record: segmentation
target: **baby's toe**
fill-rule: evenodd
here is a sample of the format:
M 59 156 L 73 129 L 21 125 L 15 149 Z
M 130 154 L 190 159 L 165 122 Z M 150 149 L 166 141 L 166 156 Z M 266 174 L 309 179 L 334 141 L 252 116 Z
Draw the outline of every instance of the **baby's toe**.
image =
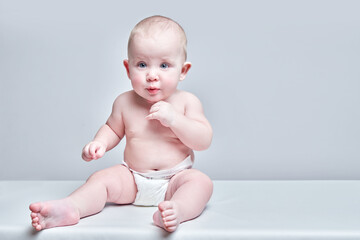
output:
M 34 223 L 38 223 L 39 222 L 39 218 L 37 217 L 33 218 L 32 219 L 33 224 Z
M 39 224 L 34 228 L 38 231 L 42 230 L 42 228 L 40 224 Z
M 169 232 L 174 232 L 177 228 L 177 226 L 168 226 L 170 227 L 166 226 L 166 230 Z
M 170 209 L 172 210 L 166 210 L 161 213 L 162 217 L 165 218 L 169 216 L 175 215 L 174 210 Z
M 158 205 L 160 211 L 163 212 L 168 209 L 172 209 L 173 207 L 173 206 L 172 202 L 168 201 L 165 201 L 161 203 L 160 202 L 159 207 Z
M 33 222 L 32 225 L 33 226 L 35 230 L 39 231 L 43 229 L 42 225 L 38 222 Z
M 29 209 L 34 213 L 39 213 L 41 211 L 42 205 L 40 202 L 38 203 L 34 203 L 29 206 Z
M 170 227 L 176 226 L 177 225 L 177 221 L 175 220 L 172 220 L 164 222 L 164 225 L 169 228 Z
M 175 215 L 171 215 L 163 218 L 165 223 L 166 222 L 172 221 L 177 219 Z

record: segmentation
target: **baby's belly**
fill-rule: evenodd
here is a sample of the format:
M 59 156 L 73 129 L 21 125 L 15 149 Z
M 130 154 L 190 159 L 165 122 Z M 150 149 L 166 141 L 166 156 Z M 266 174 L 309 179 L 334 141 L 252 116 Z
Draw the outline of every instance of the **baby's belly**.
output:
M 145 172 L 168 169 L 171 168 L 182 161 L 188 156 L 192 154 L 192 150 L 187 147 L 178 140 L 170 139 L 167 141 L 160 141 L 155 139 L 148 141 L 132 138 L 134 139 L 127 139 L 124 154 L 124 159 L 128 166 L 134 170 L 140 172 Z

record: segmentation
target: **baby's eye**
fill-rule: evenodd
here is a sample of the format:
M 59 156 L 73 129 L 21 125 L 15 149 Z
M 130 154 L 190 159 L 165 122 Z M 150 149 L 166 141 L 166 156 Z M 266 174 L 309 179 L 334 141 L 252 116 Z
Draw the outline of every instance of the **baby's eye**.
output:
M 170 66 L 169 65 L 165 63 L 162 63 L 160 66 L 161 68 L 166 69 Z
M 141 62 L 139 64 L 138 62 L 138 67 L 141 68 L 146 68 L 147 65 L 145 64 L 147 63 Z

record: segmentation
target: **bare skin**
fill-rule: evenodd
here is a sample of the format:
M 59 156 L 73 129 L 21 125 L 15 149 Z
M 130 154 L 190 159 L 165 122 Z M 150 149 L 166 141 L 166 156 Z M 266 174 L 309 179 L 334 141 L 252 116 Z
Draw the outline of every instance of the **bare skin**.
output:
M 114 102 L 112 112 L 105 125 L 101 127 L 94 139 L 83 148 L 82 157 L 86 162 L 101 158 L 105 153 L 113 148 L 126 136 L 126 144 L 123 158 L 129 167 L 139 172 L 148 172 L 169 169 L 181 162 L 188 156 L 194 154 L 192 150 L 203 150 L 209 147 L 212 137 L 212 129 L 204 115 L 201 103 L 194 95 L 177 89 L 178 82 L 183 80 L 192 64 L 184 61 L 183 51 L 179 40 L 176 36 L 176 32 L 168 30 L 151 37 L 142 35 L 135 36 L 129 50 L 129 59 L 123 62 L 134 89 L 120 95 Z M 133 175 L 128 168 L 122 165 L 116 166 L 99 171 L 90 176 L 86 183 L 76 190 L 66 198 L 58 200 L 30 204 L 32 224 L 36 230 L 76 224 L 83 217 L 95 214 L 101 211 L 107 202 L 122 204 L 129 204 L 134 202 L 137 190 Z M 180 172 L 171 178 L 164 201 L 159 204 L 158 209 L 153 216 L 154 224 L 170 232 L 175 231 L 180 223 L 198 217 L 204 209 L 212 194 L 213 185 L 209 177 L 196 169 L 188 169 Z
M 78 212 L 76 208 L 69 198 L 65 198 L 67 199 L 49 201 L 44 203 L 40 203 L 32 204 L 30 208 L 32 212 L 31 214 L 32 222 L 33 227 L 37 230 L 41 230 L 45 228 L 49 228 L 59 226 L 63 226 L 76 224 L 80 218 Z

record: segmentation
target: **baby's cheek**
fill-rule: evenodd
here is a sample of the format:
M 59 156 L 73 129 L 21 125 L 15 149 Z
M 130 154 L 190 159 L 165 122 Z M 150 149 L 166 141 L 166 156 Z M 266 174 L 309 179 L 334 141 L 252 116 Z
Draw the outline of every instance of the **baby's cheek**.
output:
M 135 75 L 133 76 L 131 76 L 131 82 L 133 87 L 135 88 L 142 87 L 143 83 L 141 76 Z

